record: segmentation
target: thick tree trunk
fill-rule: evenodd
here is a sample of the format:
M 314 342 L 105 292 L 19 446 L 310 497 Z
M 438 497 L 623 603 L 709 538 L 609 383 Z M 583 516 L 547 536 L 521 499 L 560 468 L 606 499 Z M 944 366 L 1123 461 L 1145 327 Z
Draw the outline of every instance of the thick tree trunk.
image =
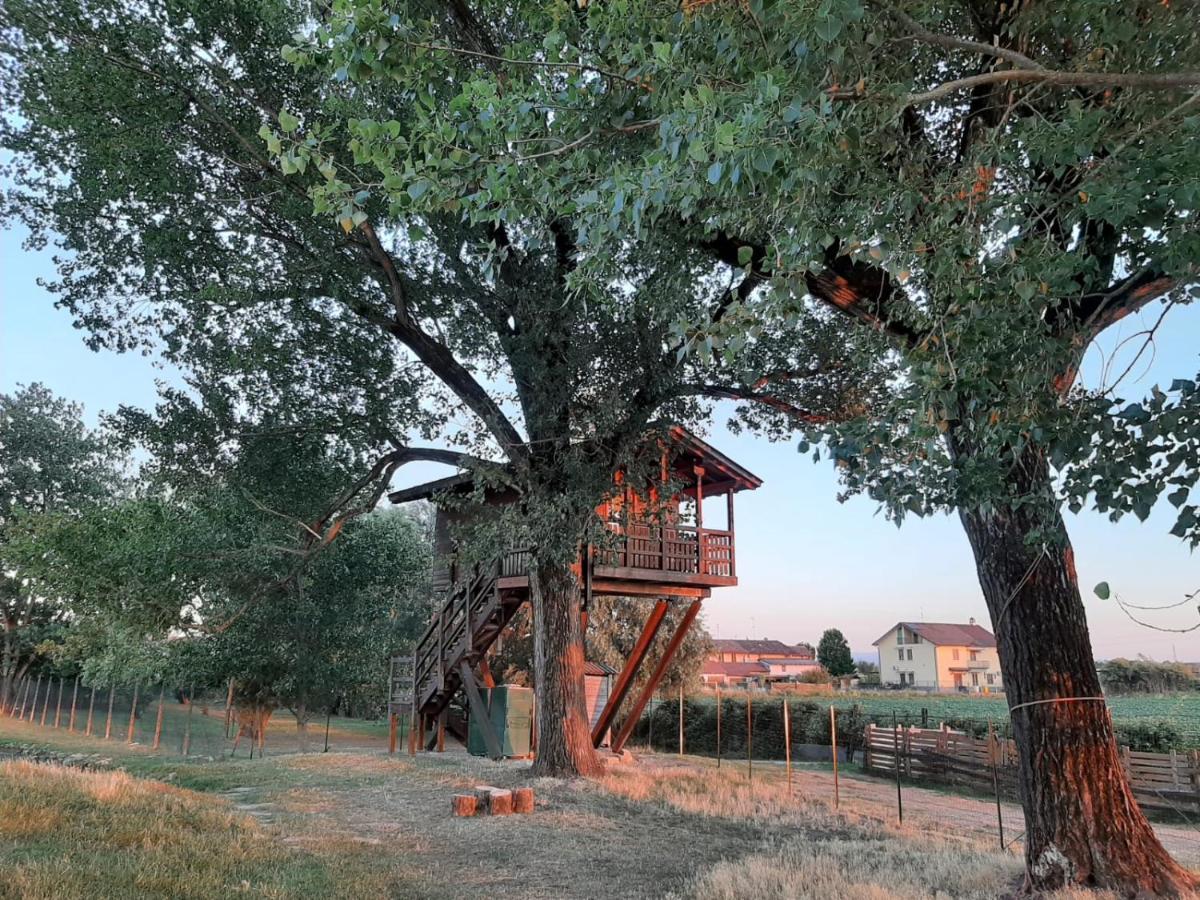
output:
M 1102 697 L 1070 545 L 1061 516 L 999 506 L 990 510 L 959 510 L 974 553 L 978 575 L 994 627 L 1019 761 L 1019 781 L 1026 824 L 1026 890 L 1032 893 L 1075 885 L 1110 889 L 1129 896 L 1183 896 L 1196 887 L 1195 880 L 1167 854 L 1134 799 L 1121 764 L 1109 713 Z M 1027 451 L 1009 473 L 1015 496 L 1051 495 L 1048 466 L 1040 453 Z M 1025 536 L 1040 529 L 1047 540 L 1027 545 Z
M 539 562 L 531 567 L 530 585 L 533 608 L 537 749 L 533 770 L 534 775 L 563 777 L 580 776 L 594 777 L 602 773 L 602 766 L 591 743 L 585 700 L 584 677 L 584 650 L 581 626 L 578 581 L 566 565 Z

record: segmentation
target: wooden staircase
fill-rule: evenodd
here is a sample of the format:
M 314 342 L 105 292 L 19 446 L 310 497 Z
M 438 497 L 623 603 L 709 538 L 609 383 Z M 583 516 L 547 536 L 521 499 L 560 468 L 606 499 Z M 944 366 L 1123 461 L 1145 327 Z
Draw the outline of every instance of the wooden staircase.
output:
M 443 712 L 464 683 L 464 673 L 471 683 L 467 685 L 468 693 L 475 687 L 470 674 L 527 598 L 524 591 L 502 591 L 499 584 L 502 563 L 499 558 L 488 563 L 476 565 L 468 574 L 453 585 L 443 605 L 416 646 L 413 657 L 413 708 L 419 716 L 435 716 Z

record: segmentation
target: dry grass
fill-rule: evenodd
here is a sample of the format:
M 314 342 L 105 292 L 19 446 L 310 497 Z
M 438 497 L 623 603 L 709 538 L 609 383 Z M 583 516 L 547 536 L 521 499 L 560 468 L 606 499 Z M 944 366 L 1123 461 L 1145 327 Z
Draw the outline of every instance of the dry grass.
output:
M 723 769 L 649 759 L 637 767 L 616 769 L 602 781 L 604 789 L 643 803 L 657 804 L 695 816 L 757 822 L 769 827 L 770 836 L 757 851 L 736 859 L 717 863 L 670 896 L 717 900 L 739 900 L 744 897 L 819 900 L 906 900 L 919 897 L 994 898 L 1007 892 L 1020 876 L 1021 864 L 1015 857 L 999 853 L 972 837 L 923 825 L 898 826 L 850 803 L 835 811 L 827 802 L 790 795 L 778 778 L 749 778 L 744 770 L 727 767 Z
M 140 780 L 120 772 L 96 773 L 22 762 L 0 764 L 0 868 L 4 873 L 0 897 L 25 900 L 142 897 L 215 898 L 246 894 L 270 898 L 325 896 L 382 896 L 388 885 L 355 867 L 353 856 L 342 851 L 326 856 L 301 855 L 281 845 L 267 832 L 219 800 L 157 782 Z M 352 886 L 348 892 L 337 887 L 344 882 Z

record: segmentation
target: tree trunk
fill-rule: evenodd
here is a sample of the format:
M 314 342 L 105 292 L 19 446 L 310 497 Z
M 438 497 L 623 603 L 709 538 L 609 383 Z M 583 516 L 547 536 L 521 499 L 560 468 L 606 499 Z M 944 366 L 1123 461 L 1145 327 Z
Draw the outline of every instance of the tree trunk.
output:
M 566 565 L 538 562 L 536 558 L 530 572 L 530 587 L 533 610 L 537 745 L 537 755 L 532 770 L 534 775 L 564 777 L 579 776 L 596 777 L 604 770 L 591 743 L 585 700 L 583 635 L 581 629 L 578 581 Z
M 1018 776 L 1025 821 L 1026 892 L 1034 893 L 1075 886 L 1111 889 L 1129 896 L 1183 896 L 1195 887 L 1195 880 L 1166 853 L 1132 795 L 1121 761 L 1107 707 L 1102 696 L 1074 565 L 1073 552 L 1061 515 L 1001 505 L 991 509 L 960 509 L 960 516 L 974 553 L 978 576 L 993 624 L 1018 755 Z M 1048 465 L 1040 451 L 1026 451 L 1007 474 L 1015 497 L 1052 496 Z M 1027 545 L 1026 536 L 1040 530 L 1046 539 Z
M 307 727 L 309 718 L 309 713 L 306 703 L 297 703 L 293 710 L 296 721 L 298 742 L 300 752 L 307 753 L 309 749 L 308 731 Z

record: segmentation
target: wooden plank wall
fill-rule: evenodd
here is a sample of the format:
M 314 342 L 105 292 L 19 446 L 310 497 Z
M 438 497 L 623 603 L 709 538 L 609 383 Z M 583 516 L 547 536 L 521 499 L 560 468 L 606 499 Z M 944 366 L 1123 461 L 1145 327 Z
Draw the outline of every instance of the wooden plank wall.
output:
M 864 763 L 868 771 L 890 776 L 895 773 L 898 756 L 901 774 L 908 777 L 922 777 L 952 783 L 962 783 L 992 790 L 993 766 L 1001 789 L 1012 796 L 1017 791 L 1015 742 L 997 736 L 979 739 L 942 727 L 936 730 L 900 726 L 897 730 L 868 724 L 866 733 Z M 1175 811 L 1200 812 L 1200 751 L 1176 751 L 1166 754 L 1138 752 L 1121 747 L 1122 760 L 1136 797 L 1143 807 Z

